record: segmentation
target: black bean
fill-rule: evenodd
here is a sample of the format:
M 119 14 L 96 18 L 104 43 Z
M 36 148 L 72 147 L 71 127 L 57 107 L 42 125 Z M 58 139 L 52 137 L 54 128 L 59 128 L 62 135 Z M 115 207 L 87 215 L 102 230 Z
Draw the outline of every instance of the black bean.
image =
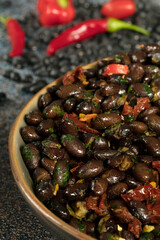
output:
M 65 190 L 65 196 L 67 197 L 68 201 L 76 201 L 83 200 L 85 197 L 87 193 L 88 185 L 89 184 L 83 183 L 76 183 L 73 185 L 67 186 Z
M 52 148 L 44 148 L 43 150 L 43 154 L 52 160 L 57 160 L 57 161 L 62 159 L 64 156 L 64 149 Z
M 37 147 L 33 144 L 28 144 L 24 146 L 22 150 L 22 155 L 25 163 L 28 168 L 32 170 L 38 167 L 39 166 L 40 158 L 40 152 Z
M 147 124 L 151 130 L 155 131 L 156 133 L 160 134 L 160 116 L 159 116 L 155 114 L 151 114 L 144 118 L 145 123 L 147 123 Z
M 123 229 L 121 234 L 122 238 L 129 240 L 135 240 L 134 235 L 129 231 Z
M 22 91 L 24 91 L 30 93 L 36 93 L 48 84 L 47 83 L 45 80 L 39 80 L 34 83 L 30 84 L 29 84 L 23 87 L 22 86 Z
M 81 166 L 78 170 L 78 176 L 81 178 L 88 179 L 86 178 L 91 178 L 95 177 L 101 173 L 103 169 L 103 163 L 102 161 L 94 160 L 89 160 L 88 162 Z
M 130 72 L 129 74 L 134 81 L 135 82 L 139 82 L 141 81 L 143 77 L 145 72 L 144 67 L 141 63 L 133 63 L 135 64 L 131 64 L 130 68 Z
M 54 121 L 52 119 L 48 119 L 46 120 L 40 121 L 42 122 L 38 125 L 37 129 L 38 133 L 42 136 L 50 136 L 54 131 Z
M 108 183 L 106 179 L 101 178 L 97 178 L 91 181 L 91 190 L 92 190 L 94 195 L 99 196 L 106 192 L 106 191 L 108 187 Z
M 138 121 L 135 121 L 130 124 L 130 125 L 132 128 L 134 133 L 137 134 L 142 134 L 146 131 L 147 131 L 148 128 L 146 124 L 142 122 Z
M 144 203 L 141 203 L 143 202 L 132 200 L 134 201 L 130 201 L 129 204 L 131 211 L 133 214 L 135 216 L 141 221 L 145 224 L 149 223 L 151 219 L 151 212 L 149 212 L 149 211 Z
M 50 93 L 46 93 L 44 94 L 39 98 L 38 105 L 40 109 L 43 109 L 44 108 L 52 102 L 52 97 Z
M 117 183 L 121 181 L 125 178 L 125 172 L 120 171 L 115 169 L 109 169 L 111 170 L 107 170 L 102 174 L 102 178 L 107 180 L 107 182 L 111 185 Z
M 70 219 L 70 215 L 65 205 L 59 202 L 58 199 L 54 198 L 53 198 L 50 203 L 49 208 L 52 212 L 56 214 L 56 215 L 64 220 L 68 220 Z
M 44 168 L 41 168 L 39 167 L 35 169 L 33 173 L 33 178 L 36 184 L 37 183 L 38 183 L 43 180 L 47 180 L 51 179 L 51 177 L 49 173 L 48 174 L 48 170 L 47 172 Z
M 134 165 L 133 170 L 133 174 L 136 180 L 137 180 L 144 183 L 152 180 L 153 175 L 152 170 L 153 169 L 148 168 L 148 166 L 146 164 L 142 163 L 138 163 Z
M 110 113 L 108 114 L 102 113 L 104 114 L 99 114 L 95 117 L 97 118 L 92 119 L 92 127 L 96 129 L 101 130 L 105 129 L 110 126 L 114 124 L 117 124 L 121 122 L 121 118 L 118 114 L 114 113 Z
M 47 201 L 53 197 L 54 186 L 51 184 L 50 180 L 43 180 L 41 181 L 37 184 L 35 189 L 35 193 L 39 200 L 43 202 Z
M 73 98 L 69 98 L 66 100 L 65 101 L 63 107 L 64 105 L 64 110 L 69 113 L 72 113 L 74 110 L 76 106 L 76 100 Z
M 41 164 L 43 167 L 44 168 L 52 175 L 53 175 L 54 170 L 56 163 L 56 161 L 54 160 L 52 160 L 46 157 L 43 157 L 40 162 L 41 162 Z
M 83 101 L 77 105 L 76 109 L 76 113 L 79 114 L 81 113 L 86 114 L 90 114 L 92 111 L 92 106 L 90 102 Z
M 36 127 L 32 126 L 26 126 L 22 128 L 21 131 L 21 135 L 23 139 L 26 143 L 29 143 L 33 141 L 37 141 L 41 139 L 41 138 L 37 131 Z
M 73 84 L 69 84 L 71 85 L 61 86 L 60 87 L 57 91 L 56 93 L 59 98 L 66 99 L 77 94 L 80 94 L 81 92 L 81 90 L 77 85 Z
M 160 157 L 160 140 L 159 140 L 155 137 L 145 137 L 142 139 L 145 144 L 147 149 L 149 153 L 150 154 L 154 157 Z
M 62 106 L 62 101 L 60 100 L 56 100 L 54 101 L 50 104 L 45 107 L 43 111 L 43 114 L 44 118 L 52 118 L 52 119 L 56 117 L 60 117 L 64 115 L 64 112 Z
M 107 150 L 95 150 L 93 153 L 93 157 L 97 160 L 99 160 L 104 161 L 109 159 L 117 154 L 121 154 L 119 152 L 115 150 L 109 150 L 111 149 Z
M 64 134 L 70 134 L 74 136 L 78 136 L 78 129 L 77 127 L 71 119 L 65 118 L 66 119 L 62 119 L 60 123 L 60 129 L 63 135 Z
M 119 196 L 124 193 L 128 190 L 128 187 L 126 183 L 117 183 L 115 184 L 114 184 L 110 186 L 109 187 L 107 191 L 107 196 L 109 199 L 113 199 Z
M 56 164 L 53 175 L 53 180 L 54 184 L 58 184 L 61 187 L 65 187 L 67 184 L 69 177 L 69 167 L 66 161 L 62 159 L 63 160 L 59 160 Z
M 131 59 L 132 63 L 137 63 L 137 62 L 141 63 L 145 63 L 147 56 L 146 52 L 141 50 L 133 50 L 128 53 Z
M 25 115 L 25 120 L 28 125 L 32 125 L 36 126 L 43 120 L 42 115 L 42 113 L 36 110 L 31 112 L 30 113 Z

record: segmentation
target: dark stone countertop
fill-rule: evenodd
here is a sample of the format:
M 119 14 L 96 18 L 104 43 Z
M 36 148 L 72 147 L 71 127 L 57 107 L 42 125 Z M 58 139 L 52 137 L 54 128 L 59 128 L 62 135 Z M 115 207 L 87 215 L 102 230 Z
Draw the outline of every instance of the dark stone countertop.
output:
M 17 187 L 12 175 L 9 161 L 8 150 L 8 139 L 10 128 L 19 112 L 22 108 L 33 95 L 22 91 L 22 85 L 1 76 L 1 72 L 4 68 L 8 68 L 6 62 L 2 60 L 2 56 L 9 51 L 8 45 L 9 45 L 8 37 L 6 37 L 5 29 L 1 24 L 0 27 L 0 92 L 6 92 L 7 98 L 4 102 L 0 102 L 0 239 L 11 240 L 23 240 L 27 239 L 42 240 L 49 240 L 54 239 L 48 231 L 41 224 L 38 219 L 33 213 L 23 198 Z M 81 64 L 85 64 L 88 62 L 108 56 L 120 50 L 126 51 L 143 42 L 155 42 L 159 41 L 160 27 L 159 29 L 160 14 L 156 14 L 156 11 L 152 12 L 148 1 L 146 5 L 145 0 L 140 1 L 136 0 L 140 12 L 134 17 L 134 23 L 137 23 L 137 18 L 139 18 L 139 25 L 153 31 L 152 37 L 149 38 L 135 33 L 125 33 L 127 32 L 116 33 L 111 36 L 106 34 L 93 38 L 85 42 L 88 46 L 86 52 L 83 44 L 77 44 L 76 47 L 72 47 L 66 48 L 68 52 L 68 59 L 65 63 L 71 60 L 71 65 L 69 64 L 64 70 L 64 67 L 58 72 L 59 76 L 63 74 L 66 71 L 75 67 L 73 63 L 75 58 L 69 55 L 69 51 L 76 54 L 76 65 Z M 35 7 L 36 0 L 18 0 L 14 1 L 10 0 L 0 0 L 0 15 L 6 16 L 10 15 L 14 17 L 26 12 Z M 85 19 L 86 14 L 89 10 L 87 5 L 85 5 L 86 8 L 84 12 L 82 5 L 87 2 L 83 0 L 78 0 L 81 4 L 81 8 L 77 8 L 77 16 L 83 13 L 84 19 Z M 55 56 L 55 60 L 59 59 L 61 53 L 65 54 L 65 51 L 61 51 L 60 54 Z M 99 11 L 94 13 L 93 17 L 100 17 Z M 155 4 L 159 1 L 150 1 Z M 151 18 L 153 22 L 151 24 Z

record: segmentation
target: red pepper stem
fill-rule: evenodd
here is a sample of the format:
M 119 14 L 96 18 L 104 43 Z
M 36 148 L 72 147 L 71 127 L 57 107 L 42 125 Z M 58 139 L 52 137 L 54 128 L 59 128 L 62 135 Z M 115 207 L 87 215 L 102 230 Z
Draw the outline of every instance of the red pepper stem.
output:
M 4 17 L 0 16 L 0 22 L 4 24 L 8 23 L 6 22 L 11 18 L 7 17 Z
M 65 8 L 69 7 L 68 6 L 68 0 L 57 0 L 57 1 L 60 6 L 60 7 Z
M 151 34 L 148 31 L 136 25 L 130 24 L 120 20 L 112 18 L 109 18 L 107 24 L 108 22 L 108 32 L 115 32 L 122 29 L 129 29 L 143 34 L 148 36 Z

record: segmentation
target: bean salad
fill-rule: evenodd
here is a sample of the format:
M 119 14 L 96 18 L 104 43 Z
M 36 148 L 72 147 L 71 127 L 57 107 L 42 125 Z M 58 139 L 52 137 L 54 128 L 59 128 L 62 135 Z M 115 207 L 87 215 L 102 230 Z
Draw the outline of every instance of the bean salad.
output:
M 160 160 L 160 46 L 156 44 L 140 45 L 140 49 L 132 50 L 127 53 L 121 52 L 105 60 L 99 60 L 96 67 L 92 69 L 84 69 L 80 66 L 62 76 L 62 85 L 49 87 L 46 93 L 39 98 L 37 110 L 30 112 L 25 115 L 26 126 L 21 129 L 21 135 L 25 143 L 21 150 L 23 158 L 33 180 L 33 185 L 36 196 L 41 201 L 56 215 L 80 231 L 100 240 L 121 239 L 132 240 L 137 239 L 156 240 L 160 239 L 160 193 L 159 184 Z

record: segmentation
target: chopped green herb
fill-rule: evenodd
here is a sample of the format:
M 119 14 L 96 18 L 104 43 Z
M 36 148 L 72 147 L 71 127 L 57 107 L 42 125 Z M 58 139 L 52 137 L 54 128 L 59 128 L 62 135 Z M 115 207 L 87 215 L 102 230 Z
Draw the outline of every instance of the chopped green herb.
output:
M 151 172 L 152 170 L 148 168 L 147 171 L 147 172 Z
M 153 204 L 155 202 L 156 198 L 157 197 L 151 197 L 149 200 L 150 203 Z
M 121 62 L 122 58 L 121 56 L 115 56 L 113 57 L 115 61 L 120 62 Z
M 128 89 L 127 93 L 130 93 L 132 91 L 133 85 L 130 85 Z
M 115 204 L 111 206 L 113 209 L 117 208 L 118 206 L 119 205 Z
M 133 115 L 125 115 L 124 118 L 126 122 L 130 122 L 134 121 L 135 117 L 134 113 Z
M 143 233 L 142 232 L 141 238 L 140 236 L 139 240 L 150 240 L 151 238 L 151 233 L 147 232 Z
M 54 173 L 58 175 L 59 174 L 61 173 L 61 168 L 60 164 L 57 164 L 56 169 L 55 167 Z
M 72 141 L 76 138 L 72 135 L 68 134 L 64 135 L 63 134 L 61 138 L 62 144 L 64 141 L 68 141 L 66 142 L 71 141 Z
M 62 182 L 63 184 L 67 184 L 70 174 L 69 170 L 69 166 L 67 163 L 67 167 L 65 173 L 63 175 Z
M 53 128 L 49 128 L 48 130 L 51 134 L 52 132 L 53 134 L 54 130 Z
M 34 156 L 34 154 L 33 154 L 28 146 L 24 146 L 22 152 L 22 156 L 23 154 L 24 159 L 26 162 L 31 160 Z
M 156 236 L 160 236 L 160 229 L 156 229 L 151 232 Z
M 146 93 L 149 94 L 151 93 L 151 88 L 148 84 L 144 84 L 144 88 Z
M 50 135 L 54 138 L 57 138 L 57 136 L 53 133 Z
M 98 106 L 98 102 L 95 100 L 94 99 L 93 103 L 96 108 Z
M 137 163 L 138 163 L 138 161 L 136 157 L 135 156 L 131 156 L 131 158 L 132 162 Z
M 85 232 L 84 231 L 86 227 L 84 224 L 82 224 L 80 220 L 77 220 L 78 227 L 81 232 Z
M 56 115 L 59 117 L 63 117 L 65 113 L 65 112 L 66 111 L 62 110 Z
M 158 68 L 157 66 L 154 65 L 147 67 L 152 70 L 154 70 Z
M 120 80 L 120 84 L 126 84 L 127 83 L 127 79 L 123 78 L 125 79 L 121 78 Z

